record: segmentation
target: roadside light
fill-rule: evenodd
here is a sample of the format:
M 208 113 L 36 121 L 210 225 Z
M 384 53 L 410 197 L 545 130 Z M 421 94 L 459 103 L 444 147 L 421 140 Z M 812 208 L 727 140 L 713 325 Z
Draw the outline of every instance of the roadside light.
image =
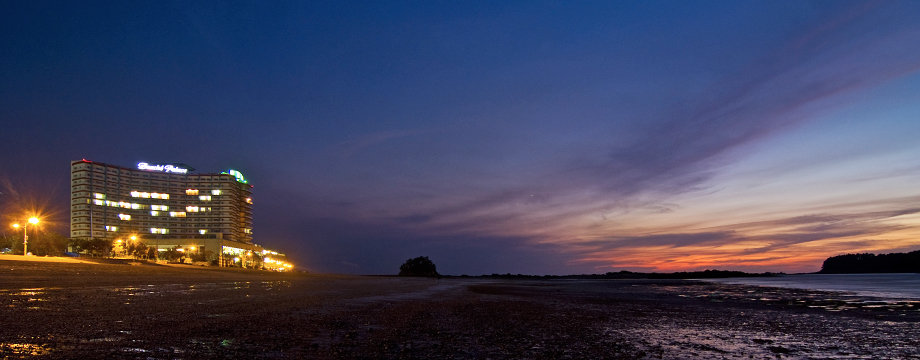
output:
M 132 240 L 136 240 L 136 236 L 131 236 L 130 239 Z
M 120 239 L 116 240 L 116 243 L 121 243 L 122 241 L 123 240 Z
M 197 248 L 195 246 L 191 246 L 190 249 L 192 251 L 193 251 Z
M 36 217 L 30 217 L 27 222 L 23 224 L 23 256 L 29 256 L 28 250 L 28 246 L 27 225 L 30 224 L 36 225 L 39 223 L 39 219 Z M 20 225 L 14 222 L 13 227 L 18 229 Z

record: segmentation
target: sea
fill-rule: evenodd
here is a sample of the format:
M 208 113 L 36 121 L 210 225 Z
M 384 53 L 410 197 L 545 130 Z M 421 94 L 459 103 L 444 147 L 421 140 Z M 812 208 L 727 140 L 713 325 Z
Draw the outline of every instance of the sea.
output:
M 814 290 L 847 292 L 855 295 L 862 296 L 898 299 L 909 299 L 920 300 L 920 273 L 887 273 L 883 274 L 807 274 L 785 275 L 774 277 L 735 278 L 715 279 L 701 279 L 699 280 L 730 284 L 738 284 Z

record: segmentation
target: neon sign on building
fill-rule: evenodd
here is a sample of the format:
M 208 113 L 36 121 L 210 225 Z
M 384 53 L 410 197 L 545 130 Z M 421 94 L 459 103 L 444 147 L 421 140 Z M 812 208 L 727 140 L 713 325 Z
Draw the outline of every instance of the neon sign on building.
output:
M 228 174 L 234 176 L 237 182 L 245 184 L 247 184 L 247 182 L 241 172 L 231 169 L 227 171 L 229 172 L 223 172 L 223 174 Z
M 180 164 L 176 165 L 172 164 L 149 164 L 145 162 L 140 162 L 142 163 L 138 163 L 137 168 L 140 170 L 153 171 L 157 171 L 171 173 L 185 174 L 191 169 Z

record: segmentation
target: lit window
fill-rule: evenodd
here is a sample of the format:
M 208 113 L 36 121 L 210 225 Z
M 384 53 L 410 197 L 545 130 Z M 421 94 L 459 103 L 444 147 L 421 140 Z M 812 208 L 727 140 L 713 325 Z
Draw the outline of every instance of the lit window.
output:
M 106 230 L 107 231 L 114 232 L 118 230 L 118 227 L 116 226 L 105 226 Z
M 211 196 L 207 195 L 202 195 L 198 198 L 202 201 L 211 201 Z
M 201 234 L 206 234 L 207 232 L 207 230 L 205 229 L 200 229 L 199 232 Z
M 189 212 L 197 212 L 199 211 L 199 207 L 195 206 L 187 206 L 186 209 Z
M 136 203 L 132 203 L 130 208 L 133 209 L 140 209 L 141 207 L 141 205 Z
M 164 234 L 168 233 L 168 229 L 160 228 L 150 228 L 150 232 L 152 233 L 159 234 Z
M 160 199 L 169 199 L 169 194 L 163 193 L 151 193 L 150 196 L 151 198 Z
M 131 215 L 125 214 L 118 214 L 118 217 L 122 220 L 123 220 L 127 221 L 131 219 Z
M 199 191 L 196 189 L 187 189 L 186 192 L 187 195 L 198 195 Z
M 168 209 L 168 206 L 164 205 L 151 205 L 152 210 L 165 211 L 169 210 Z
M 252 204 L 252 200 L 251 198 L 247 198 L 245 199 L 246 203 L 251 204 Z
M 94 193 L 94 197 L 97 199 L 105 199 L 105 194 L 98 193 Z
M 159 212 L 157 211 L 150 211 L 150 214 L 153 216 L 159 216 Z
M 130 194 L 131 197 L 140 197 L 140 192 L 136 191 L 131 191 Z
M 150 198 L 150 193 L 144 192 L 139 193 L 140 197 L 145 198 Z
M 212 190 L 211 193 L 213 195 L 221 195 L 221 190 Z
M 171 212 L 169 213 L 171 217 L 186 217 L 186 212 Z
M 246 228 L 245 230 L 244 228 L 244 233 L 249 234 L 253 233 L 252 232 L 252 229 Z
M 97 206 L 98 205 L 102 206 L 104 204 L 103 200 L 94 200 L 94 202 Z

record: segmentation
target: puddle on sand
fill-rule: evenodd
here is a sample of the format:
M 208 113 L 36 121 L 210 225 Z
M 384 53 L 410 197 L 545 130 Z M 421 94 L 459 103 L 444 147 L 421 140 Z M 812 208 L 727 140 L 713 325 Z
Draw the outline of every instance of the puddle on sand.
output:
M 261 282 L 230 282 L 214 283 L 192 284 L 170 284 L 135 286 L 119 287 L 112 287 L 104 288 L 104 290 L 127 296 L 139 296 L 169 294 L 189 294 L 195 292 L 227 290 L 258 289 L 269 291 L 278 290 L 291 287 L 290 281 L 263 281 Z

